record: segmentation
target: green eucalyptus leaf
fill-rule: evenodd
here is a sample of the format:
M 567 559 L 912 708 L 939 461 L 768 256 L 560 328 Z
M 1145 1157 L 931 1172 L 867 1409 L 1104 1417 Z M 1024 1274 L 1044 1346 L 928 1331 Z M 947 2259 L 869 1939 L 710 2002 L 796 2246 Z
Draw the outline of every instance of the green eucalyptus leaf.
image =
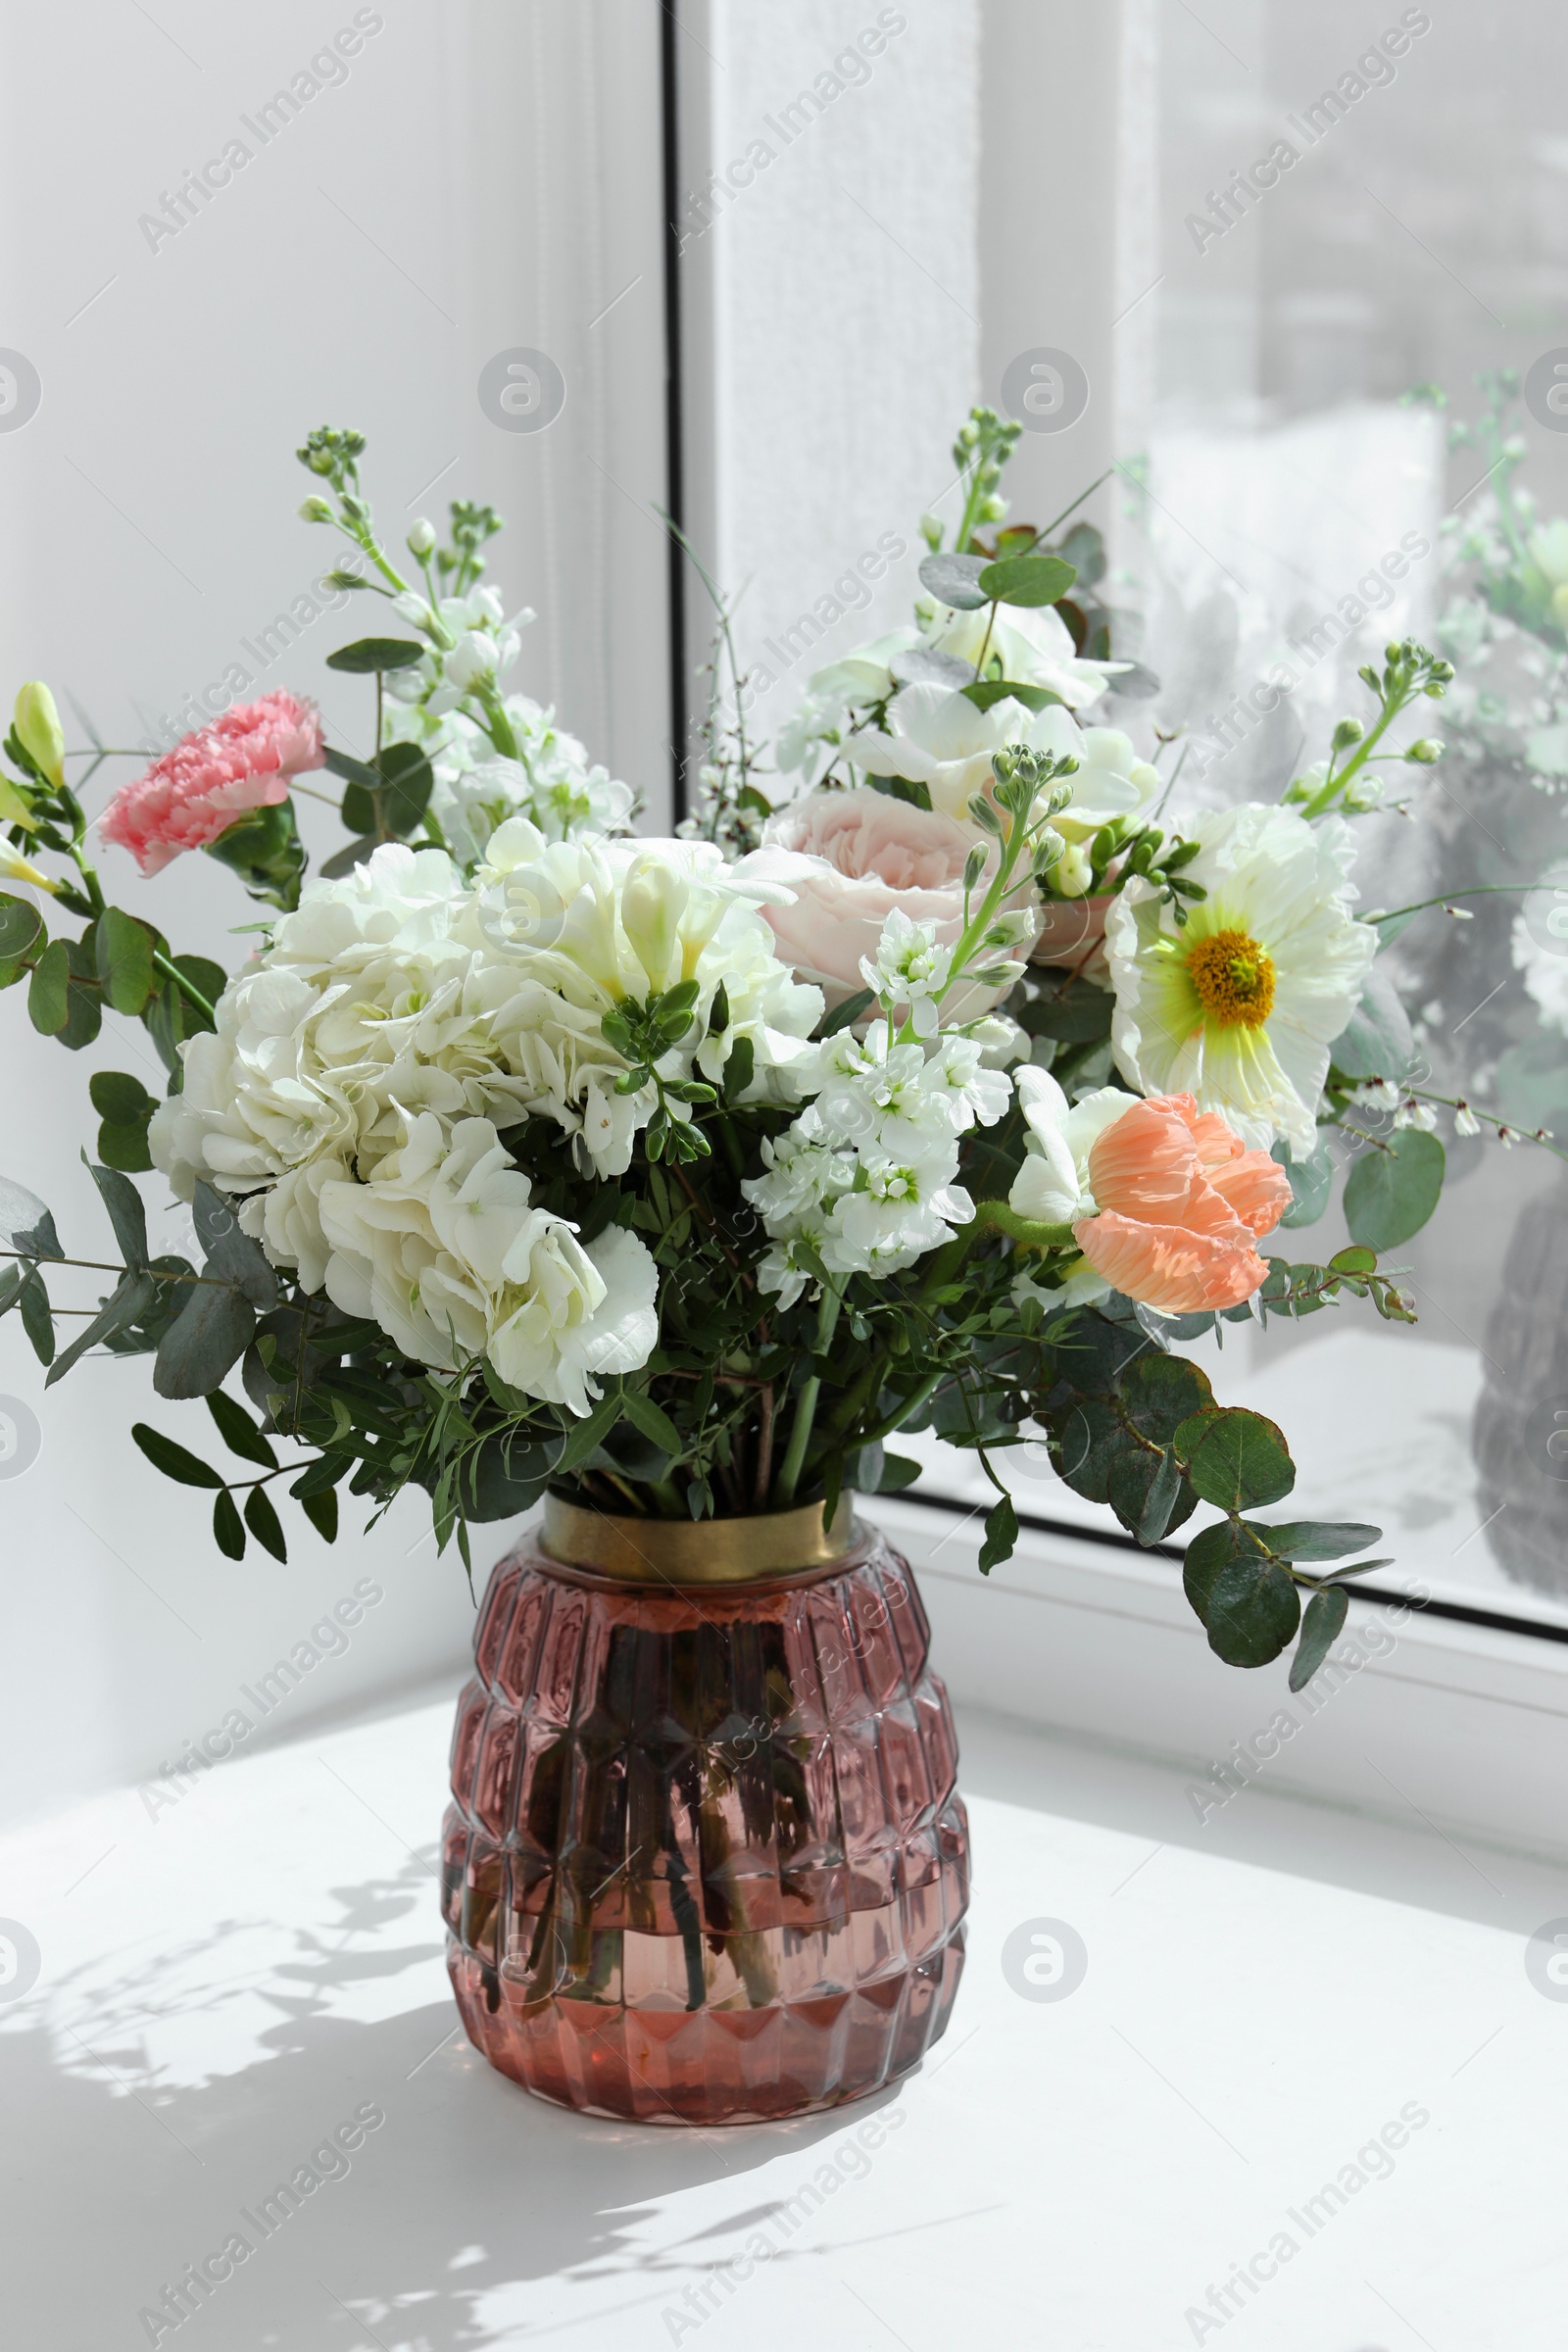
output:
M 46 926 L 36 907 L 31 903 L 0 892 L 0 989 L 11 986 L 21 978 L 29 958 L 37 953 L 45 938 Z
M 1250 1536 L 1232 1520 L 1200 1532 L 1188 1545 L 1184 1567 L 1184 1586 L 1190 1602 L 1207 1630 L 1210 1647 L 1227 1663 L 1247 1667 L 1263 1665 L 1279 1654 L 1296 1633 L 1301 1615 L 1298 1591 L 1287 1571 L 1257 1551 Z
M 979 574 L 978 585 L 986 597 L 1022 610 L 1054 604 L 1072 587 L 1078 575 L 1074 566 L 1054 556 L 1026 555 L 988 564 Z
M 325 657 L 326 667 L 340 673 L 361 674 L 395 671 L 413 666 L 420 661 L 428 649 L 421 642 L 374 637 L 366 637 Z
M 1299 1639 L 1289 1676 L 1289 1689 L 1297 1693 L 1307 1685 L 1323 1663 L 1329 1650 L 1343 1630 L 1348 1608 L 1348 1595 L 1343 1587 L 1331 1586 L 1314 1593 L 1308 1601 L 1302 1619 Z
M 352 841 L 320 864 L 318 871 L 323 878 L 336 879 L 344 877 L 358 865 L 365 862 L 380 845 L 372 831 Z
M 1406 1242 L 1427 1223 L 1438 1203 L 1446 1172 L 1446 1149 L 1435 1135 L 1409 1128 L 1396 1131 L 1384 1143 L 1367 1147 L 1351 1170 L 1345 1187 L 1344 1204 L 1346 1219 L 1354 1241 L 1382 1253 Z
M 1366 974 L 1357 1005 L 1344 1031 L 1330 1046 L 1331 1065 L 1348 1077 L 1361 1080 L 1382 1079 L 1396 1085 L 1408 1077 L 1416 1057 L 1411 1025 L 1397 992 L 1385 969 L 1375 962 Z
M 70 991 L 71 967 L 66 940 L 56 939 L 50 942 L 33 968 L 28 995 L 28 1014 L 34 1028 L 44 1035 L 57 1035 L 65 1030 L 70 1012 Z
M 1324 1561 L 1364 1549 L 1382 1539 L 1382 1529 L 1367 1524 L 1309 1521 L 1275 1525 L 1257 1524 L 1253 1531 L 1277 1557 L 1293 1561 Z
M 52 1363 L 44 1381 L 47 1388 L 63 1377 L 90 1348 L 138 1320 L 154 1306 L 158 1295 L 156 1282 L 149 1271 L 129 1271 L 113 1295 Z
M 323 751 L 323 762 L 328 771 L 345 781 L 372 790 L 379 786 L 382 779 L 377 769 L 328 745 Z
M 968 611 L 981 609 L 991 601 L 990 593 L 979 585 L 980 577 L 988 565 L 984 557 L 950 553 L 924 557 L 918 568 L 918 576 L 923 587 L 941 602 L 956 610 Z
M 1033 712 L 1038 712 L 1054 704 L 1060 703 L 1062 698 L 1052 690 L 1016 681 L 999 680 L 980 680 L 959 689 L 978 710 L 985 711 L 1004 700 L 1014 700 Z
M 159 1396 L 172 1399 L 206 1396 L 219 1387 L 249 1345 L 256 1329 L 256 1309 L 236 1287 L 205 1282 L 190 1286 L 188 1300 L 159 1344 L 154 1369 L 154 1389 Z
M 82 1158 L 92 1176 L 108 1213 L 126 1267 L 133 1270 L 144 1268 L 149 1262 L 145 1208 L 137 1189 L 123 1172 L 87 1163 L 84 1152 Z
M 117 907 L 108 907 L 95 924 L 96 973 L 108 1002 L 116 1011 L 127 1016 L 139 1015 L 154 988 L 154 935 L 148 926 Z
M 386 745 L 377 758 L 383 783 L 381 799 L 385 820 L 394 834 L 403 837 L 412 832 L 423 817 L 433 788 L 434 776 L 431 762 L 418 745 L 405 741 Z
M 1273 1146 L 1272 1157 L 1286 1170 L 1292 1189 L 1292 1202 L 1280 1221 L 1285 1228 L 1300 1228 L 1317 1222 L 1325 1212 L 1332 1193 L 1335 1165 L 1326 1141 L 1320 1143 L 1309 1156 L 1298 1160 L 1282 1139 Z
M 1185 1461 L 1188 1480 L 1200 1497 L 1231 1513 L 1276 1502 L 1294 1488 L 1296 1472 L 1283 1434 L 1273 1422 L 1246 1408 L 1234 1408 L 1195 1416 L 1180 1426 L 1174 1436 L 1175 1450 Z
M 55 1351 L 54 1326 L 47 1290 L 42 1277 L 34 1267 L 27 1275 L 19 1294 L 18 1306 L 24 1330 L 39 1361 L 47 1366 L 52 1364 Z

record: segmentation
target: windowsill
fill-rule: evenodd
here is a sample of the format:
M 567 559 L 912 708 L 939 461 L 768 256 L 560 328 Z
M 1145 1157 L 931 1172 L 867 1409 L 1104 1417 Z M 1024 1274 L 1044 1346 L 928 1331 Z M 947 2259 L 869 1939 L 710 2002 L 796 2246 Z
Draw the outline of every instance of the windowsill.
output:
M 704 2347 L 1045 2342 L 1160 2347 L 1201 2339 L 1185 2314 L 1284 2230 L 1299 2250 L 1259 2294 L 1252 2338 L 1280 2352 L 1427 2340 L 1444 2352 L 1555 2340 L 1561 2294 L 1541 2255 L 1557 2237 L 1556 2172 L 1542 2141 L 1543 2087 L 1560 2073 L 1561 2015 L 1526 1982 L 1521 1937 L 1562 1908 L 1561 1876 L 1500 1849 L 1250 1789 L 1200 1830 L 1179 1770 L 961 1709 L 977 1880 L 967 1972 L 949 2037 L 906 2084 L 835 2119 L 714 2133 L 663 2132 L 575 2118 L 524 2097 L 466 2047 L 446 1988 L 431 1874 L 451 1709 L 449 1698 L 220 1767 L 154 1821 L 127 1790 L 4 1841 L 2 1885 L 44 1950 L 37 1988 L 0 2015 L 14 2176 L 8 2306 L 19 2341 L 142 2342 L 136 2316 L 367 2103 L 386 2122 L 216 2293 L 191 2341 L 305 2352 L 456 2352 L 459 2346 L 655 2347 L 678 2340 L 688 2288 L 712 2291 Z M 1064 2002 L 1022 1999 L 1002 1972 L 1011 1932 L 1043 1918 L 1069 1922 L 1088 1946 L 1088 1976 Z M 1405 2109 L 1431 2116 L 1312 2232 L 1291 2218 Z M 886 2137 L 868 2163 L 847 2154 L 821 2206 L 794 2228 L 777 2218 L 872 2115 Z M 730 2295 L 707 2277 L 760 2230 L 778 2257 Z M 925 1578 L 938 1619 L 950 1611 L 942 1569 Z M 1383 1710 L 1383 1688 L 1335 1703 Z

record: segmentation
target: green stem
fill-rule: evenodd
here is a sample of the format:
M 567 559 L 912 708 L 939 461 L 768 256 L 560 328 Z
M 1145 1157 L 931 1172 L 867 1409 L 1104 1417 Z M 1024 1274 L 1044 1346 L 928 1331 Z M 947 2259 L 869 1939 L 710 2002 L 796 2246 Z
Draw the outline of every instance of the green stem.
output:
M 198 1011 L 204 1014 L 216 1030 L 216 1009 L 172 959 L 162 950 L 154 948 L 153 956 L 154 966 L 173 983 Z
M 1527 893 L 1540 885 L 1522 883 L 1518 885 L 1474 886 L 1446 893 L 1396 909 L 1368 913 L 1363 919 L 1370 925 L 1376 925 L 1439 906 L 1446 906 L 1458 899 L 1478 895 L 1505 895 L 1511 893 Z
M 863 1434 L 859 1442 L 862 1446 L 880 1442 L 900 1429 L 931 1396 L 947 1375 L 943 1368 L 927 1376 L 920 1386 L 878 1425 L 869 1432 Z
M 779 1506 L 789 1508 L 794 1502 L 822 1383 L 814 1373 L 803 1385 L 777 1488 Z M 818 1316 L 815 1354 L 824 1354 L 831 1342 L 841 1306 L 840 1293 L 829 1285 L 824 1289 Z
M 1345 766 L 1336 773 L 1333 768 L 1315 795 L 1301 809 L 1302 816 L 1309 820 L 1322 813 L 1343 794 L 1345 788 L 1366 761 L 1375 747 L 1393 721 L 1414 697 L 1408 691 L 1389 702 L 1368 734 L 1362 738 Z

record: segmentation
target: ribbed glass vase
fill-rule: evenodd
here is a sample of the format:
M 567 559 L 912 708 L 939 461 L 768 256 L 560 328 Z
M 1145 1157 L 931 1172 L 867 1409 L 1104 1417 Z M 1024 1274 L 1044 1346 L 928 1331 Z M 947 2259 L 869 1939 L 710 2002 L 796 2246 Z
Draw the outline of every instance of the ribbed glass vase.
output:
M 468 2036 L 497 2069 L 538 2095 L 585 2112 L 664 2124 L 739 2123 L 797 2115 L 865 2094 L 913 2065 L 946 2027 L 962 1964 L 968 1828 L 955 1786 L 956 1747 L 947 1693 L 927 1667 L 929 1629 L 907 1563 L 845 1506 L 826 1537 L 818 1504 L 785 1514 L 695 1525 L 610 1518 L 552 1499 L 542 1526 L 495 1568 L 477 1624 L 474 1676 L 459 1700 L 442 1885 L 452 1981 Z

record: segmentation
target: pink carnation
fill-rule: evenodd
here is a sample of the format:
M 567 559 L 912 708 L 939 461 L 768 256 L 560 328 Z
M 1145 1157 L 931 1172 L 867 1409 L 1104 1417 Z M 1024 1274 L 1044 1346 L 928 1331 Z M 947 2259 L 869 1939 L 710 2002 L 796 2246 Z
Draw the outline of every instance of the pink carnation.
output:
M 207 727 L 186 736 L 140 777 L 118 790 L 99 823 L 103 838 L 132 852 L 144 876 L 156 874 L 182 852 L 210 845 L 247 812 L 283 802 L 292 776 L 322 765 L 324 758 L 320 722 L 315 706 L 279 689 L 250 705 L 230 710 Z

